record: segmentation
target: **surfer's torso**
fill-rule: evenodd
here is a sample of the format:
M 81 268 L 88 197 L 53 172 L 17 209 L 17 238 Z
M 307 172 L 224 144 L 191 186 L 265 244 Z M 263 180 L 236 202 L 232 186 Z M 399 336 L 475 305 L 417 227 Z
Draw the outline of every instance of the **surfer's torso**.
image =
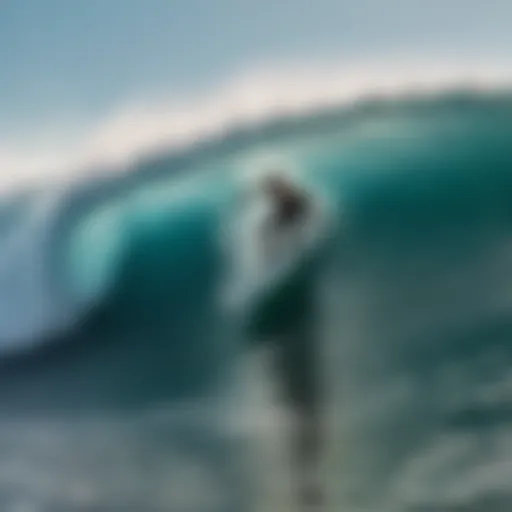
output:
M 234 227 L 231 231 L 230 242 L 231 259 L 230 302 L 237 302 L 245 307 L 257 297 L 266 294 L 270 290 L 284 282 L 308 257 L 318 245 L 325 233 L 326 219 L 324 206 L 318 197 L 306 195 L 300 198 L 301 204 L 295 201 L 276 202 L 262 193 L 242 206 L 242 210 L 235 215 Z

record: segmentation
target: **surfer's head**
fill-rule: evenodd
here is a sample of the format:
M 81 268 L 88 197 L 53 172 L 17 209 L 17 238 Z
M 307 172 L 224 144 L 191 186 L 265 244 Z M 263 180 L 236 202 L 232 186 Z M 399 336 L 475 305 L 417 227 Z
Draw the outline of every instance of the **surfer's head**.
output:
M 302 217 L 306 212 L 308 205 L 308 200 L 306 195 L 302 189 L 295 183 L 280 172 L 276 171 L 266 175 L 262 183 L 262 191 L 272 202 L 276 208 L 277 221 L 280 223 L 286 223 L 295 221 Z

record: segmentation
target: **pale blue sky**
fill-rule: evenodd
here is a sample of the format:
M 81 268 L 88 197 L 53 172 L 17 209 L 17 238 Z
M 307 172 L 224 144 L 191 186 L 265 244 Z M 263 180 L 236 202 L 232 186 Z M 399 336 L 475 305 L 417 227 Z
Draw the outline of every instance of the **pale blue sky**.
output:
M 26 129 L 31 125 L 70 120 L 89 120 L 127 100 L 143 97 L 156 93 L 205 89 L 227 76 L 267 62 L 355 59 L 359 57 L 426 56 L 505 59 L 510 57 L 512 42 L 510 23 L 512 16 L 512 1 L 502 0 L 323 0 L 0 0 L 0 138 Z

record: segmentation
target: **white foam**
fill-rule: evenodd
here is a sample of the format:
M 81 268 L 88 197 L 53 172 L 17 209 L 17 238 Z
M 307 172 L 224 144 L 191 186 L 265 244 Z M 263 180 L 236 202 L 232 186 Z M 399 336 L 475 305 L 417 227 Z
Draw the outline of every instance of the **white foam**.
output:
M 439 63 L 435 64 L 422 62 L 394 64 L 380 62 L 360 64 L 275 65 L 260 68 L 225 81 L 205 95 L 145 99 L 121 105 L 75 137 L 70 137 L 70 130 L 42 127 L 26 138 L 0 141 L 0 193 L 31 183 L 54 178 L 68 178 L 79 173 L 91 173 L 93 168 L 106 166 L 112 170 L 123 170 L 136 158 L 147 153 L 186 146 L 201 138 L 218 135 L 241 123 L 256 123 L 275 116 L 304 114 L 319 108 L 351 102 L 369 94 L 398 95 L 408 91 L 427 92 L 453 88 L 469 84 L 475 88 L 483 89 L 508 86 L 512 81 L 506 65 L 485 64 Z M 56 116 L 55 127 L 62 122 Z M 35 145 L 34 140 L 43 140 Z

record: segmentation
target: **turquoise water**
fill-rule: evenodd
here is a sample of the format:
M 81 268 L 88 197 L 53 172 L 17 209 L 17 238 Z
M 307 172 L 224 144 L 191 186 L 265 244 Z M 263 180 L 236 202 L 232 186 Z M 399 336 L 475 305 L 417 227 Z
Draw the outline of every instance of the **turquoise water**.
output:
M 335 499 L 339 510 L 479 510 L 508 510 L 512 437 L 509 432 L 511 333 L 512 282 L 508 278 L 512 265 L 511 225 L 512 217 L 512 99 L 505 95 L 460 94 L 434 98 L 370 103 L 240 132 L 177 155 L 164 155 L 139 163 L 131 173 L 100 182 L 86 182 L 20 199 L 21 206 L 5 204 L 3 229 L 5 284 L 1 290 L 4 307 L 0 338 L 7 353 L 2 361 L 0 403 L 4 417 L 26 426 L 50 421 L 51 432 L 74 432 L 70 417 L 103 422 L 105 432 L 130 430 L 125 446 L 139 446 L 131 437 L 135 420 L 114 422 L 120 413 L 136 419 L 142 410 L 163 410 L 181 403 L 212 403 L 226 395 L 231 372 L 247 342 L 221 310 L 216 296 L 225 271 L 218 247 L 218 225 L 232 202 L 236 176 L 262 153 L 282 156 L 342 212 L 332 238 L 331 258 L 318 275 L 327 283 L 317 300 L 323 312 L 317 341 L 330 355 L 324 369 L 332 389 L 330 406 L 335 416 L 331 475 L 337 481 Z M 160 510 L 152 499 L 161 489 L 156 484 L 131 497 L 148 510 Z M 216 438 L 209 446 L 222 444 L 209 418 L 196 438 Z M 99 444 L 85 426 L 83 441 L 100 460 Z M 145 451 L 153 419 L 137 432 Z M 19 452 L 28 466 L 40 447 Z M 0 490 L 15 491 L 0 480 Z M 282 315 L 291 315 L 283 301 Z M 20 436 L 18 446 L 30 446 Z

